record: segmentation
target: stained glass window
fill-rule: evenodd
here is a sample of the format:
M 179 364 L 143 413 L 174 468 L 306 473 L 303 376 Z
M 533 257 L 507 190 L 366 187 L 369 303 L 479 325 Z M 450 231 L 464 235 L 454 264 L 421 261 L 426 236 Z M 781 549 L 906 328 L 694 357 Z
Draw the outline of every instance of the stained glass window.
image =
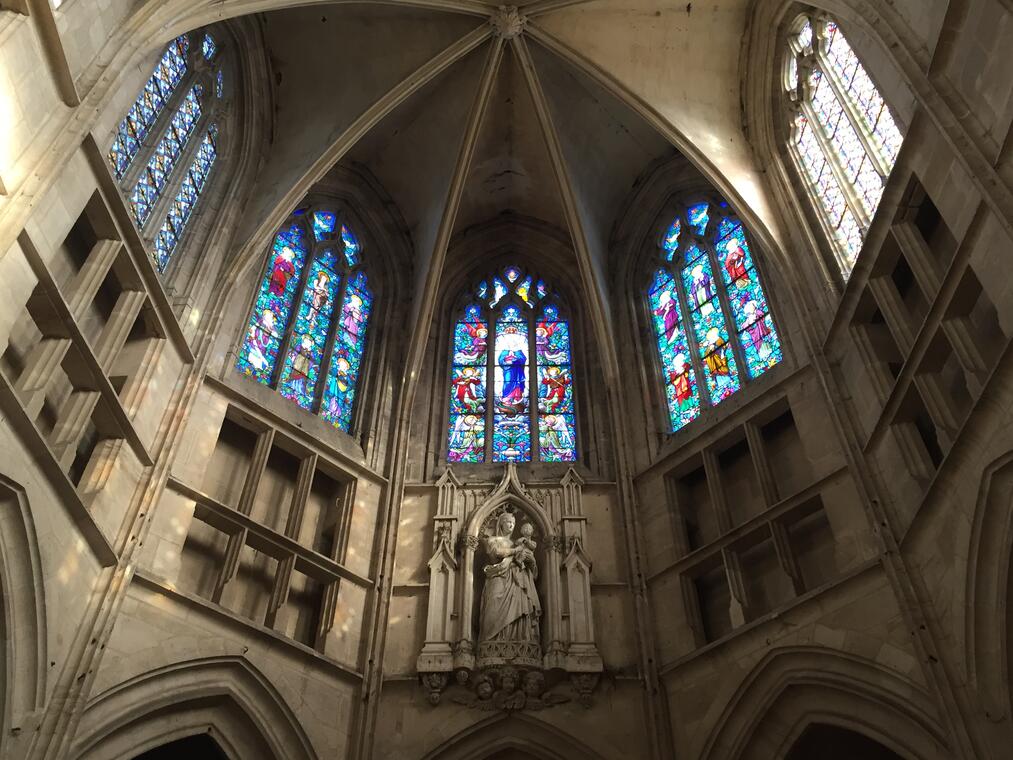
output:
M 275 389 L 283 396 L 347 433 L 351 429 L 356 391 L 361 374 L 368 324 L 374 297 L 361 264 L 361 243 L 349 227 L 340 223 L 340 212 L 333 208 L 316 208 L 310 213 L 298 209 L 276 235 L 235 365 L 241 373 Z
M 221 69 L 219 69 L 216 74 L 216 97 L 220 99 L 223 97 L 224 85 L 224 71 Z
M 161 227 L 156 234 L 154 242 L 154 253 L 156 266 L 160 272 L 164 272 L 206 184 L 217 157 L 217 126 L 213 124 L 207 130 L 183 179 Z
M 657 345 L 671 432 L 677 431 L 697 418 L 704 407 L 716 405 L 739 390 L 743 383 L 755 379 L 782 360 L 782 351 L 769 306 L 754 263 L 751 245 L 742 222 L 731 215 L 726 202 L 706 203 L 692 204 L 674 218 L 659 242 L 661 266 L 654 271 L 647 292 L 647 302 Z
M 204 58 L 209 61 L 213 59 L 217 51 L 217 46 L 213 38 L 209 33 L 205 33 L 202 42 L 202 53 Z
M 195 84 L 189 91 L 173 117 L 164 135 L 156 147 L 144 170 L 139 177 L 130 198 L 130 207 L 135 220 L 140 227 L 146 221 L 170 174 L 201 117 L 201 84 Z
M 785 85 L 797 108 L 792 125 L 792 148 L 817 209 L 826 225 L 845 275 L 850 273 L 879 204 L 886 181 L 896 161 L 903 138 L 890 110 L 836 23 L 832 20 L 803 17 L 797 22 L 797 31 L 789 41 Z
M 121 179 L 138 151 L 144 139 L 171 97 L 172 93 L 187 71 L 186 58 L 189 44 L 187 35 L 182 35 L 171 42 L 131 108 L 119 125 L 108 156 L 116 178 Z
M 448 461 L 465 463 L 542 461 L 547 462 L 571 462 L 576 460 L 576 432 L 570 327 L 545 281 L 513 264 L 494 273 L 476 287 L 467 306 L 454 325 L 450 374 L 450 397 L 448 427 Z

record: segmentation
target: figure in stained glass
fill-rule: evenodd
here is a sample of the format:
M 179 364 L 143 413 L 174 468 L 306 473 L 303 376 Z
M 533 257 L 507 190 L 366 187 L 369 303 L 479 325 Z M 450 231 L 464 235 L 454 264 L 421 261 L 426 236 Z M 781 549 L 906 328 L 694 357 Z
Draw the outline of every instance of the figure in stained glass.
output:
M 695 307 L 700 308 L 708 304 L 714 296 L 713 282 L 707 267 L 703 264 L 698 264 L 691 269 L 692 282 L 690 290 L 692 300 Z
M 556 462 L 575 461 L 575 452 L 572 418 L 561 414 L 548 414 L 540 419 L 539 440 L 539 446 L 543 461 Z
M 660 245 L 662 260 L 672 263 L 655 271 L 648 292 L 649 309 L 656 335 L 671 429 L 677 431 L 699 416 L 703 403 L 695 380 L 702 375 L 710 404 L 715 405 L 738 390 L 742 382 L 733 347 L 733 340 L 741 348 L 749 378 L 754 378 L 782 360 L 780 346 L 741 222 L 731 216 L 722 216 L 712 225 L 709 213 L 713 208 L 728 209 L 727 203 L 720 201 L 715 205 L 700 203 L 690 207 L 667 228 L 681 230 L 681 235 L 666 234 Z M 684 326 L 679 306 L 680 298 L 689 305 L 688 325 Z M 686 335 L 687 326 L 695 340 L 695 350 L 691 350 Z M 734 337 L 729 334 L 729 324 L 735 324 Z M 718 296 L 723 287 L 728 301 Z
M 545 369 L 540 381 L 543 390 L 540 396 L 540 411 L 547 413 L 553 413 L 566 410 L 567 391 L 571 383 L 568 371 L 564 367 L 556 366 L 550 366 Z
M 659 293 L 657 305 L 653 313 L 661 318 L 664 332 L 665 342 L 670 344 L 674 339 L 679 327 L 679 316 L 678 307 L 671 291 L 666 289 Z
M 548 285 L 514 265 L 479 283 L 474 296 L 485 301 L 494 313 L 494 344 L 490 352 L 488 344 L 490 331 L 478 305 L 469 305 L 454 326 L 447 459 L 452 462 L 486 462 L 486 441 L 493 462 L 519 462 L 532 460 L 537 442 L 537 458 L 546 462 L 576 461 L 573 394 L 569 326 L 555 305 L 542 305 L 537 317 L 531 311 L 549 296 Z M 487 389 L 485 379 L 490 370 L 495 382 Z M 537 411 L 537 430 L 533 431 L 532 413 Z M 532 409 L 531 397 L 537 396 L 537 410 Z M 533 338 L 534 358 L 530 353 Z
M 270 309 L 264 309 L 250 329 L 247 359 L 251 367 L 259 373 L 267 371 L 273 364 L 276 346 L 271 346 L 275 337 L 276 319 L 274 312 Z
M 337 214 L 326 210 L 308 214 L 304 208 L 295 210 L 290 220 L 277 235 L 262 279 L 249 330 L 237 359 L 237 369 L 262 383 L 272 385 L 282 395 L 347 432 L 351 425 L 355 398 L 365 345 L 366 327 L 372 305 L 372 294 L 368 287 L 365 273 L 356 267 L 346 266 L 349 256 L 340 257 L 331 241 Z M 280 373 L 274 374 L 281 344 L 289 346 Z M 344 291 L 341 308 L 337 309 L 338 293 Z M 302 271 L 308 260 L 309 269 L 304 277 Z
M 732 237 L 725 242 L 725 256 L 724 265 L 728 281 L 735 282 L 738 286 L 738 280 L 747 278 L 745 253 L 742 248 L 737 237 Z
M 284 294 L 287 289 L 290 280 L 296 271 L 293 263 L 294 253 L 291 248 L 285 246 L 277 254 L 272 264 L 271 278 L 269 288 L 269 292 L 274 295 L 280 296 Z

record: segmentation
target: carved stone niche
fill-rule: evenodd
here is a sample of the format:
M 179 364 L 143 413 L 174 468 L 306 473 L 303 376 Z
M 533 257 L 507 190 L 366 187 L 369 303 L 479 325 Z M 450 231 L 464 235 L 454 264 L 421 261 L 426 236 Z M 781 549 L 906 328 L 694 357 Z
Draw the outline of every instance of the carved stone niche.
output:
M 454 702 L 485 710 L 539 710 L 574 698 L 587 707 L 604 666 L 595 639 L 590 582 L 592 562 L 585 549 L 586 518 L 581 509 L 582 478 L 571 468 L 558 484 L 528 489 L 519 481 L 514 464 L 508 464 L 501 482 L 493 489 L 462 485 L 448 467 L 438 482 L 438 506 L 434 529 L 434 551 L 429 563 L 430 576 L 426 639 L 417 661 L 418 676 L 431 704 L 438 705 L 445 690 L 452 689 Z M 568 679 L 570 697 L 560 692 Z

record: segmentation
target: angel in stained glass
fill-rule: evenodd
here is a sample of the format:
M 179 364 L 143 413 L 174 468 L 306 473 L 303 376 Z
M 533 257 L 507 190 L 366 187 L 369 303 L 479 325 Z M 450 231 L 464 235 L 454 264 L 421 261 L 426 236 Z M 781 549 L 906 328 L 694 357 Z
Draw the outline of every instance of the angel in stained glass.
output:
M 547 389 L 543 402 L 543 411 L 548 412 L 555 411 L 565 400 L 566 390 L 571 382 L 568 374 L 561 367 L 551 366 L 546 369 L 546 372 L 540 383 Z

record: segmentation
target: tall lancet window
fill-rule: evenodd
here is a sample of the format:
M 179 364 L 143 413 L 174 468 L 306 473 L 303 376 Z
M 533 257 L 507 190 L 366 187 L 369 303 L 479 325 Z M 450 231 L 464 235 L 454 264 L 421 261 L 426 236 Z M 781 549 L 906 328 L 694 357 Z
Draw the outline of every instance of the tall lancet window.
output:
M 452 342 L 447 461 L 466 463 L 497 462 L 573 462 L 577 457 L 570 326 L 558 301 L 543 280 L 513 264 L 488 276 L 472 293 L 455 323 Z
M 208 33 L 193 32 L 179 36 L 169 44 L 130 110 L 118 127 L 108 154 L 113 174 L 120 183 L 134 221 L 151 247 L 154 262 L 159 271 L 164 272 L 183 235 L 216 163 L 220 131 L 218 115 L 224 94 L 225 74 L 221 64 L 222 54 L 213 36 Z
M 672 221 L 660 243 L 660 265 L 652 275 L 646 291 L 658 349 L 671 432 L 677 431 L 698 417 L 704 407 L 716 405 L 781 361 L 782 351 L 770 309 L 754 263 L 751 245 L 742 223 L 729 210 L 726 203 L 702 201 L 680 210 Z
M 237 361 L 238 371 L 272 388 L 306 410 L 318 415 L 344 432 L 351 431 L 356 391 L 360 378 L 373 297 L 363 263 L 362 246 L 350 227 L 343 223 L 340 210 L 326 205 L 297 209 L 277 233 L 269 254 Z
M 792 152 L 845 276 L 850 274 L 880 201 L 885 183 L 897 159 L 903 137 L 888 106 L 836 23 L 826 18 L 805 15 L 797 20 L 789 40 L 783 81 L 795 108 L 790 141 Z

